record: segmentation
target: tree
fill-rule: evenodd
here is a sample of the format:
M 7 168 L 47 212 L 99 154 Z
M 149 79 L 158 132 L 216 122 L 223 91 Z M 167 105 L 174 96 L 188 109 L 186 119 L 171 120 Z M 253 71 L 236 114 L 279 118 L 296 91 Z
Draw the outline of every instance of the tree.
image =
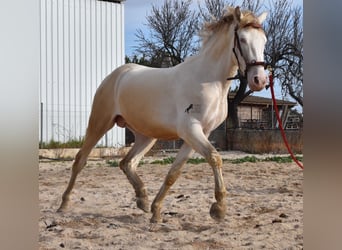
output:
M 137 57 L 139 56 L 135 55 L 131 58 L 130 58 L 127 56 L 125 56 L 125 63 L 133 63 L 147 66 L 151 66 L 151 61 L 147 59 L 143 56 L 139 58 Z
M 195 11 L 191 10 L 190 6 L 192 1 L 188 0 L 181 1 L 175 0 L 164 0 L 164 4 L 159 7 L 153 4 L 152 7 L 151 14 L 147 15 L 147 24 L 146 24 L 150 31 L 149 36 L 146 36 L 141 29 L 138 29 L 136 35 L 139 45 L 136 50 L 138 52 L 150 58 L 152 63 L 160 66 L 165 57 L 170 57 L 172 66 L 183 62 L 185 58 L 192 54 L 196 50 L 195 41 L 195 36 L 198 29 L 198 18 L 199 14 Z
M 284 95 L 288 94 L 298 102 L 303 107 L 303 36 L 302 13 L 302 7 L 292 7 L 288 0 L 278 0 L 273 2 L 272 2 L 270 14 L 265 31 L 268 39 L 265 52 L 266 60 L 271 66 L 273 70 L 274 78 L 278 80 L 282 88 Z
M 226 7 L 227 3 L 223 0 L 204 0 L 204 7 L 202 7 L 199 3 L 199 9 L 200 17 L 202 18 L 202 22 L 209 22 L 213 20 L 214 19 L 219 19 L 223 14 L 224 8 Z M 235 1 L 230 1 L 230 5 L 234 5 Z

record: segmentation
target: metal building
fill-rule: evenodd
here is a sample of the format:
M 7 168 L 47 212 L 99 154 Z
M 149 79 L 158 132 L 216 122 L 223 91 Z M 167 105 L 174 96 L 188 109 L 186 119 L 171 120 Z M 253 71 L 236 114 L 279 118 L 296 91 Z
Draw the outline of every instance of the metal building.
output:
M 40 0 L 40 89 L 40 113 L 39 130 L 41 142 L 48 142 L 52 140 L 62 142 L 81 139 L 85 134 L 93 97 L 97 88 L 103 79 L 113 70 L 124 63 L 124 6 L 123 1 L 72 0 Z M 125 132 L 123 128 L 114 127 L 99 141 L 98 145 L 119 147 L 125 144 Z

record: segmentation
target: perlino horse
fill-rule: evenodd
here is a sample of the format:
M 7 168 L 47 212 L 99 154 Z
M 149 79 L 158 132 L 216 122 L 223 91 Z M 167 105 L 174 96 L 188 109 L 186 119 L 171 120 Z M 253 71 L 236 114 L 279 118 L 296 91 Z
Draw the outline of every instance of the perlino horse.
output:
M 136 173 L 136 168 L 140 160 L 151 148 L 158 138 L 170 140 L 180 138 L 185 141 L 180 149 L 162 185 L 151 206 L 152 215 L 151 222 L 156 223 L 161 221 L 161 210 L 162 202 L 170 188 L 179 176 L 182 167 L 195 150 L 204 157 L 213 169 L 215 184 L 215 194 L 216 202 L 212 204 L 210 211 L 211 217 L 217 220 L 223 220 L 226 210 L 226 190 L 222 175 L 222 158 L 208 140 L 209 134 L 224 121 L 227 115 L 227 96 L 231 82 L 226 78 L 233 76 L 238 69 L 243 76 L 247 78 L 249 88 L 254 91 L 260 91 L 265 87 L 266 79 L 264 68 L 264 49 L 266 41 L 266 37 L 261 25 L 268 14 L 264 13 L 257 17 L 249 11 L 240 11 L 239 7 L 234 8 L 228 7 L 221 19 L 205 25 L 201 33 L 203 41 L 199 54 L 191 57 L 175 67 L 165 69 L 151 68 L 134 64 L 127 64 L 118 68 L 106 77 L 98 88 L 95 94 L 84 143 L 77 154 L 73 164 L 71 177 L 67 187 L 62 197 L 62 203 L 57 211 L 63 211 L 66 207 L 77 176 L 85 165 L 89 154 L 101 137 L 116 124 L 121 127 L 128 127 L 135 134 L 135 142 L 129 152 L 120 162 L 120 166 L 135 190 L 138 207 L 146 212 L 150 212 L 147 192 L 143 182 Z

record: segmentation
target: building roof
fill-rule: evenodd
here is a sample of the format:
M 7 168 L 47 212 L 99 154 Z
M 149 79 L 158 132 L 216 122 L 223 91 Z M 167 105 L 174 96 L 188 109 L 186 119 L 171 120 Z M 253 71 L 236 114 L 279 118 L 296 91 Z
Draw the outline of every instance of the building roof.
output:
M 120 3 L 125 1 L 127 0 L 97 0 L 100 1 L 109 2 L 116 3 Z
M 272 99 L 270 98 L 261 97 L 257 96 L 249 95 L 242 101 L 240 105 L 272 105 Z M 276 100 L 278 106 L 283 106 L 287 105 L 288 106 L 293 107 L 298 103 L 285 100 L 281 100 L 277 99 Z M 234 98 L 235 94 L 236 93 L 229 93 L 229 99 L 230 99 Z

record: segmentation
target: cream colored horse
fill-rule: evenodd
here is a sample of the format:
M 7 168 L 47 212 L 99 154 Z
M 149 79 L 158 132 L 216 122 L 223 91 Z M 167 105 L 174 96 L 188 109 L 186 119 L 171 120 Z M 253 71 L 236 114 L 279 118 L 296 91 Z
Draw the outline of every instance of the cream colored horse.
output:
M 151 68 L 133 64 L 127 64 L 118 68 L 105 78 L 95 94 L 91 113 L 84 143 L 76 156 L 72 169 L 72 174 L 67 188 L 62 197 L 62 202 L 58 211 L 63 211 L 67 206 L 70 194 L 78 174 L 85 165 L 88 155 L 101 137 L 116 124 L 121 127 L 128 127 L 135 134 L 135 142 L 132 148 L 119 164 L 121 168 L 134 188 L 137 199 L 137 206 L 145 212 L 150 211 L 147 192 L 143 182 L 136 173 L 136 168 L 140 160 L 144 155 L 153 146 L 157 139 L 165 139 L 169 140 L 182 138 L 184 142 L 162 185 L 151 206 L 152 215 L 151 222 L 160 222 L 162 202 L 170 188 L 179 176 L 182 167 L 195 150 L 205 158 L 213 169 L 215 184 L 215 194 L 216 202 L 212 204 L 210 211 L 211 217 L 217 220 L 223 219 L 226 211 L 226 190 L 222 175 L 222 161 L 220 155 L 208 140 L 209 134 L 224 121 L 227 115 L 227 96 L 231 81 L 226 81 L 227 77 L 234 76 L 238 68 L 248 79 L 249 88 L 255 91 L 262 90 L 267 82 L 263 66 L 266 37 L 261 25 L 266 16 L 266 12 L 257 17 L 249 11 L 241 12 L 239 7 L 235 8 L 229 7 L 221 19 L 205 25 L 202 32 L 203 44 L 198 55 L 191 57 L 175 67 L 164 69 Z

